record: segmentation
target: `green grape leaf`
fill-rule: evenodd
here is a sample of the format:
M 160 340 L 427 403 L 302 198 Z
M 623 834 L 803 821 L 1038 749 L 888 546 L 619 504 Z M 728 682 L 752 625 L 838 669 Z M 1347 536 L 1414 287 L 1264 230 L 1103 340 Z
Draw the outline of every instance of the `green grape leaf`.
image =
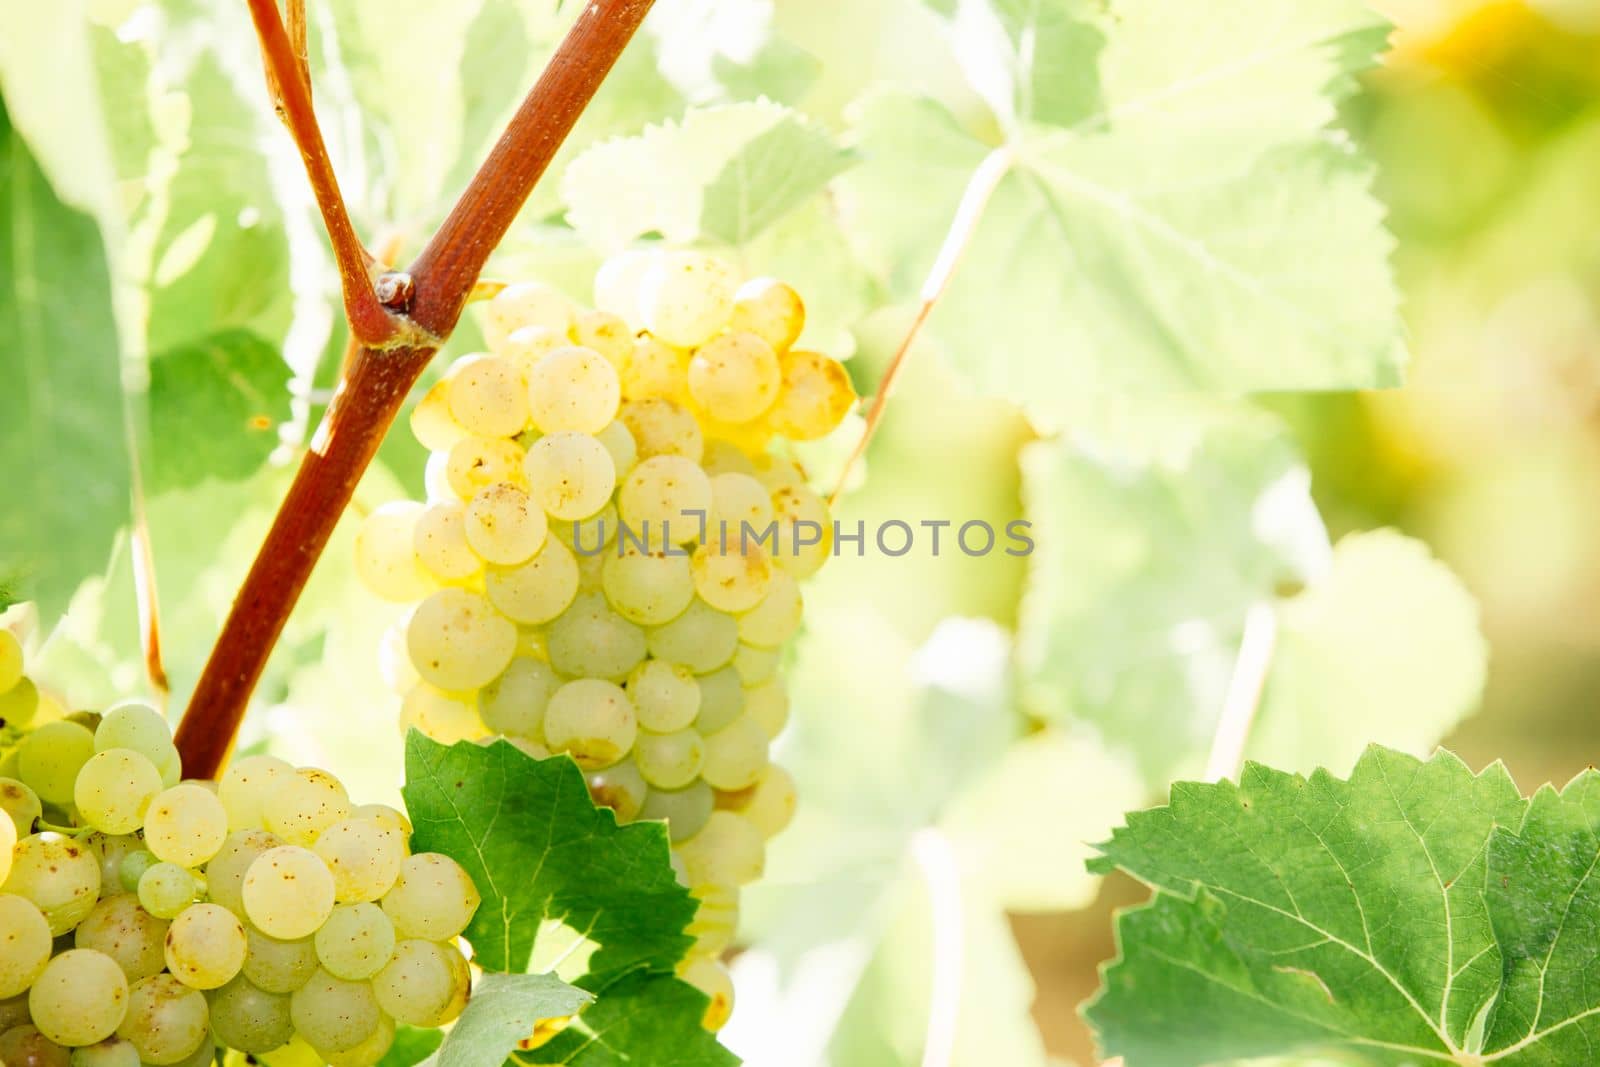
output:
M 487 973 L 475 984 L 468 1006 L 450 1030 L 435 1056 L 427 1062 L 438 1067 L 495 1067 L 505 1062 L 521 1041 L 528 1038 L 541 1020 L 572 1015 L 593 1001 L 593 996 L 548 974 L 511 974 Z
M 946 23 L 950 43 L 968 81 L 1007 130 L 1027 121 L 1067 127 L 1103 111 L 1096 60 L 1106 41 L 1100 28 L 1087 21 L 1088 5 L 1079 0 L 924 0 Z
M 611 810 L 595 807 L 579 769 L 568 759 L 534 760 L 507 743 L 440 745 L 414 731 L 406 738 L 406 783 L 402 792 L 415 827 L 414 850 L 441 852 L 458 860 L 473 878 L 484 899 L 466 933 L 479 963 L 488 970 L 522 972 L 533 957 L 542 922 L 556 920 L 599 946 L 589 960 L 589 974 L 603 975 L 640 966 L 670 972 L 692 941 L 682 932 L 695 912 L 694 902 L 672 873 L 664 825 L 645 822 L 619 827 Z
M 1516 970 L 1515 947 L 1496 938 L 1503 923 L 1486 904 L 1485 889 L 1502 881 L 1491 840 L 1499 827 L 1518 827 L 1528 806 L 1500 764 L 1476 775 L 1448 752 L 1425 762 L 1375 746 L 1364 755 L 1347 781 L 1321 771 L 1305 778 L 1249 764 L 1238 783 L 1178 784 L 1167 807 L 1134 814 L 1103 846 L 1095 871 L 1124 870 L 1158 890 L 1153 900 L 1119 918 L 1119 957 L 1104 969 L 1102 990 L 1085 1009 L 1107 1056 L 1122 1056 L 1129 1067 L 1186 1065 L 1328 1047 L 1345 1049 L 1384 1061 L 1465 1059 L 1501 989 L 1502 966 Z M 1563 890 L 1535 876 L 1511 891 L 1559 915 Z
M 1368 741 L 1423 756 L 1478 705 L 1486 678 L 1488 649 L 1478 622 L 1478 605 L 1459 579 L 1420 542 L 1388 529 L 1346 536 L 1334 548 L 1329 570 L 1304 591 L 1279 603 L 1276 645 L 1247 751 L 1252 758 L 1280 769 L 1308 773 L 1318 765 L 1340 768 L 1353 764 Z M 1406 604 L 1403 614 L 1382 609 L 1383 604 Z
M 1370 189 L 1374 169 L 1334 127 L 1337 99 L 1382 43 L 1381 20 L 1356 0 L 1311 0 L 1267 20 L 1246 0 L 1201 5 L 1179 12 L 1152 0 L 1125 0 L 1109 10 L 1066 0 L 927 0 L 946 20 L 970 83 L 994 110 L 1005 139 L 998 145 L 977 138 L 938 102 L 896 90 L 871 94 L 856 111 L 855 140 L 864 162 L 836 180 L 839 202 L 861 247 L 897 299 L 915 300 L 927 282 L 958 217 L 974 219 L 962 257 L 928 325 L 950 347 L 950 358 L 981 388 L 1014 398 L 1047 422 L 1071 421 L 1108 389 L 1245 391 L 1371 387 L 1397 384 L 1403 361 L 1397 292 L 1387 262 L 1393 244 Z M 1045 343 L 1056 358 L 1030 358 Z
M 1250 606 L 1272 598 L 1280 587 L 1306 585 L 1326 564 L 1327 536 L 1309 492 L 1310 476 L 1280 421 L 1264 413 L 1226 401 L 1146 399 L 1136 404 L 1108 403 L 1066 437 L 1029 446 L 1023 453 L 1024 499 L 1037 546 L 1029 560 L 1029 580 L 1018 623 L 1018 666 L 1022 700 L 1029 710 L 1050 721 L 1089 720 L 1111 741 L 1131 751 L 1152 783 L 1198 771 L 1207 751 Z
M 813 195 L 851 163 L 854 156 L 839 147 L 825 130 L 793 111 L 765 100 L 688 111 L 682 121 L 652 126 L 637 136 L 615 139 L 592 147 L 572 162 L 563 176 L 562 191 L 571 224 L 591 243 L 605 250 L 620 248 L 636 237 L 655 232 L 674 242 L 689 243 L 706 236 L 734 246 L 746 242 Z
M 1595 876 L 1600 851 L 1600 775 L 1591 769 L 1581 774 L 1559 792 L 1547 787 L 1536 793 L 1520 826 L 1500 829 L 1490 841 L 1486 889 L 1488 915 L 1505 960 L 1504 983 L 1486 1032 L 1484 1062 L 1495 1060 L 1514 1066 L 1589 1062 L 1600 1036 L 1600 995 L 1591 983 L 1596 925 L 1600 923 L 1600 882 Z
M 740 1061 L 700 1025 L 709 1000 L 702 992 L 672 976 L 635 970 L 602 982 L 579 980 L 596 994 L 596 1001 L 546 1044 L 514 1057 L 521 1063 L 566 1064 L 576 1067 L 626 1067 L 647 1062 L 652 1067 L 735 1067 Z
M 255 473 L 278 443 L 277 426 L 290 416 L 289 368 L 275 348 L 254 334 L 240 330 L 228 330 L 159 354 L 152 359 L 149 398 L 151 422 L 159 431 L 152 440 L 149 470 L 151 491 L 192 485 L 208 477 L 237 480 Z
M 96 222 L 59 201 L 0 103 L 0 334 L 9 346 L 7 384 L 0 392 L 0 464 L 6 471 L 12 504 L 0 513 L 0 577 L 17 592 L 37 600 L 47 618 L 58 614 L 80 579 L 106 568 L 115 531 L 128 520 L 130 481 L 119 344 L 104 245 Z
M 395 1041 L 377 1067 L 413 1067 L 426 1061 L 439 1049 L 445 1037 L 444 1030 L 407 1026 L 398 1026 L 396 1032 Z

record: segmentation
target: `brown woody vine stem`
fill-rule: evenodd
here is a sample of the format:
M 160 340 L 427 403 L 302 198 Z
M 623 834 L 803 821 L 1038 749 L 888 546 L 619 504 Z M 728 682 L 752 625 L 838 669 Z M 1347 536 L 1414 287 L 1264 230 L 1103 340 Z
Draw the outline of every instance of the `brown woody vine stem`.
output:
M 410 314 L 394 315 L 378 301 L 365 252 L 350 225 L 311 107 L 309 84 L 297 73 L 293 48 L 273 0 L 250 0 L 268 69 L 275 72 L 282 91 L 282 112 L 301 150 L 344 276 L 347 317 L 363 345 L 349 367 L 243 584 L 181 722 L 176 739 L 187 776 L 215 777 L 231 748 L 250 695 L 302 589 L 381 440 L 437 346 L 453 329 L 484 265 L 583 110 L 652 6 L 653 0 L 591 0 L 441 228 L 409 270 Z M 352 257 L 361 263 L 363 286 L 350 286 Z M 372 306 L 387 326 L 380 330 Z

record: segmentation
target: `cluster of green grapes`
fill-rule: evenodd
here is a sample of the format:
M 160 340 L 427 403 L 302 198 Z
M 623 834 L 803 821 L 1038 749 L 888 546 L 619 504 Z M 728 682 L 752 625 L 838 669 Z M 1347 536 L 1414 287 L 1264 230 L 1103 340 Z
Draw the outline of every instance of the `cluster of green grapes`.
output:
M 218 1050 L 233 1050 L 272 1064 L 359 1067 L 378 1063 L 393 1042 L 396 1022 L 437 1027 L 460 1014 L 471 990 L 470 966 L 456 944 L 480 900 L 467 872 L 445 855 L 409 853 L 410 827 L 403 814 L 382 805 L 354 806 L 334 776 L 263 755 L 236 760 L 217 783 L 181 781 L 180 761 L 164 718 L 147 706 L 128 702 L 102 714 L 80 713 L 34 725 L 7 723 L 12 744 L 0 759 L 0 1063 L 12 1067 L 123 1067 L 212 1064 Z M 0 629 L 0 683 L 20 684 L 20 651 L 12 634 Z
M 790 711 L 779 667 L 783 647 L 802 622 L 800 583 L 832 554 L 832 517 L 797 465 L 772 449 L 784 440 L 816 440 L 837 428 L 857 398 L 841 363 L 795 346 L 806 318 L 796 291 L 772 278 L 740 283 L 729 265 L 703 253 L 672 251 L 623 254 L 601 267 L 591 311 L 542 284 L 509 285 L 488 301 L 484 322 L 489 352 L 464 356 L 418 401 L 411 429 L 432 454 L 426 468 L 427 501 L 388 504 L 369 515 L 356 538 L 356 568 L 376 595 L 412 606 L 384 643 L 385 671 L 402 700 L 402 724 L 446 742 L 503 736 L 536 758 L 566 752 L 586 772 L 594 798 L 624 822 L 647 818 L 667 822 L 681 878 L 701 902 L 682 976 L 712 997 L 706 1025 L 719 1028 L 731 1010 L 731 984 L 719 961 L 738 924 L 738 889 L 762 873 L 766 840 L 786 826 L 796 805 L 793 780 L 768 754 Z

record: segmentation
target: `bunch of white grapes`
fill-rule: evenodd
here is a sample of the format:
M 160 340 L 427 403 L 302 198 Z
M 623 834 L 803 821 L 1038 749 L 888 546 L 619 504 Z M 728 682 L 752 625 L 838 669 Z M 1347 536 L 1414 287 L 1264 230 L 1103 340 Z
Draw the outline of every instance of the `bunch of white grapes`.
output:
M 768 756 L 789 715 L 788 698 L 779 671 L 783 648 L 802 622 L 801 581 L 815 572 L 833 551 L 831 514 L 796 464 L 778 453 L 785 440 L 815 441 L 836 429 L 858 399 L 842 364 L 796 346 L 806 320 L 801 298 L 772 278 L 740 283 L 731 266 L 707 254 L 667 251 L 627 253 L 606 263 L 596 277 L 594 311 L 541 284 L 512 284 L 489 300 L 483 320 L 489 351 L 459 358 L 414 407 L 410 428 L 432 454 L 426 468 L 427 501 L 386 504 L 367 517 L 355 543 L 358 572 L 379 597 L 412 605 L 384 646 L 385 673 L 403 700 L 401 722 L 445 742 L 505 737 L 536 758 L 565 752 L 586 772 L 593 796 L 623 821 L 665 820 L 681 878 L 701 903 L 682 976 L 712 997 L 705 1023 L 715 1030 L 731 1012 L 731 984 L 718 959 L 738 925 L 738 888 L 761 875 L 766 840 L 786 826 L 796 805 L 793 779 Z
M 391 1047 L 397 1022 L 432 1028 L 459 1016 L 471 991 L 470 971 L 456 940 L 478 907 L 479 895 L 465 870 L 443 854 L 410 854 L 405 816 L 383 805 L 354 806 L 333 775 L 261 755 L 236 760 L 217 783 L 180 780 L 179 760 L 164 718 L 147 706 L 129 702 L 99 716 L 82 713 L 36 725 L 0 761 L 0 971 L 0 1063 L 12 1067 L 124 1067 L 211 1064 L 220 1050 L 234 1050 L 270 1064 L 324 1063 L 344 1067 L 376 1064 Z M 14 638 L 0 630 L 0 683 L 5 682 Z

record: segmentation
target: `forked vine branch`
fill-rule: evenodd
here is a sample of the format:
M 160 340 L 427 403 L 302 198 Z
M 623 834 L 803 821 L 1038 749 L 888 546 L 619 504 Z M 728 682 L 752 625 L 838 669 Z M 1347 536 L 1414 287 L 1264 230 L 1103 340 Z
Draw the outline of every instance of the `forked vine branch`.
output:
M 356 234 L 334 176 L 296 49 L 274 0 L 249 0 L 267 68 L 280 93 L 278 106 L 298 145 L 338 260 L 351 332 L 361 342 L 231 609 L 176 735 L 186 776 L 214 778 L 232 746 L 250 696 L 304 586 L 390 424 L 438 346 L 453 329 L 487 259 L 511 225 L 530 192 L 652 6 L 654 0 L 590 0 L 451 213 L 408 272 L 410 284 L 393 310 L 380 299 L 376 264 Z

